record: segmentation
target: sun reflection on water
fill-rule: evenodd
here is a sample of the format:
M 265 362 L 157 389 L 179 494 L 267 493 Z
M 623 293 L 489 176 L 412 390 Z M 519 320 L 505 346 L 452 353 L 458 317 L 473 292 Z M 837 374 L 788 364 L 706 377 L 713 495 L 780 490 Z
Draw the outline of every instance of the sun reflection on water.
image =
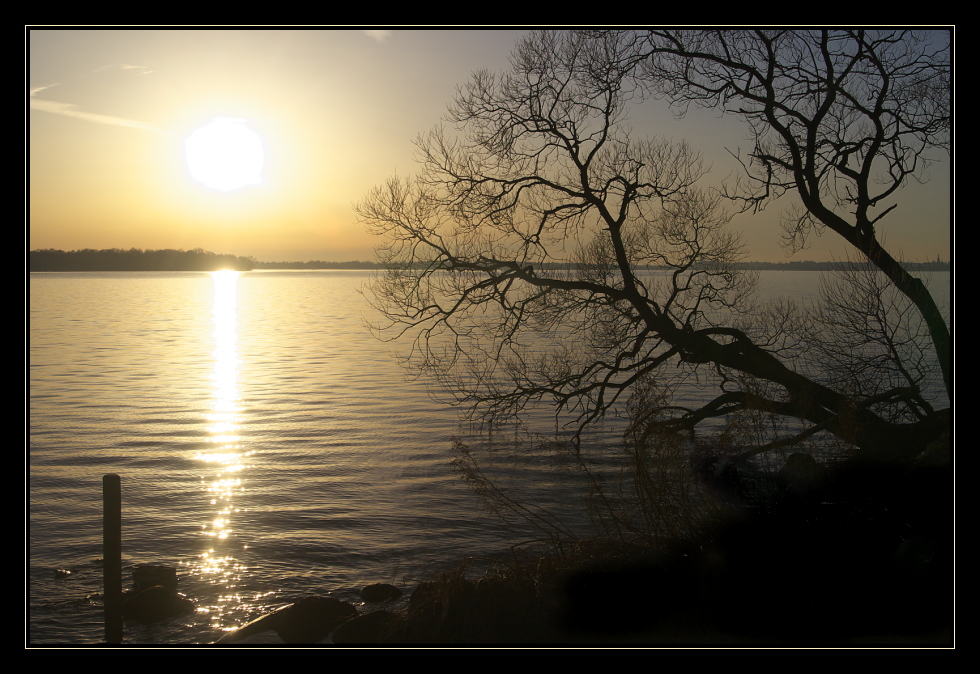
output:
M 201 524 L 201 531 L 208 541 L 206 550 L 200 554 L 193 566 L 202 579 L 221 588 L 214 604 L 205 608 L 216 628 L 222 628 L 229 610 L 242 602 L 235 589 L 248 569 L 236 557 L 234 521 L 240 511 L 235 502 L 245 490 L 245 481 L 241 474 L 248 466 L 245 461 L 251 452 L 244 450 L 239 432 L 241 407 L 238 386 L 237 317 L 236 296 L 239 271 L 221 271 L 212 273 L 213 284 L 214 366 L 211 374 L 212 388 L 212 406 L 207 415 L 210 448 L 195 456 L 211 471 L 202 476 L 202 487 L 214 509 L 210 520 Z

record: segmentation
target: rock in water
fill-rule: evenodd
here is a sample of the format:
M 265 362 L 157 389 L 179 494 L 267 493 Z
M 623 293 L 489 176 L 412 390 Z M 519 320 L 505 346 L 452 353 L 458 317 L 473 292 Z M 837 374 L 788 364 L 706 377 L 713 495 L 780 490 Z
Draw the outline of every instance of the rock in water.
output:
M 401 596 L 402 592 L 396 587 L 390 584 L 384 583 L 376 583 L 364 587 L 360 592 L 361 598 L 368 602 L 376 603 L 380 603 L 392 600 Z
M 151 587 L 160 585 L 176 592 L 178 580 L 176 568 L 167 566 L 157 565 L 142 565 L 134 569 L 132 574 L 135 591 L 139 592 Z
M 162 585 L 156 585 L 134 593 L 123 602 L 123 618 L 140 622 L 159 622 L 183 613 L 189 613 L 194 611 L 194 603 L 182 595 Z

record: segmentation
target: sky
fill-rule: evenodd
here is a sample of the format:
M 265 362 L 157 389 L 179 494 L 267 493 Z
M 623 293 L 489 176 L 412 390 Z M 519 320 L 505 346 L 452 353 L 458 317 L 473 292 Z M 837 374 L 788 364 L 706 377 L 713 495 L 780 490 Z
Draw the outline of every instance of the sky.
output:
M 378 241 L 359 224 L 353 205 L 392 176 L 406 177 L 417 171 L 412 140 L 441 122 L 456 90 L 479 68 L 502 71 L 523 30 L 457 29 L 438 30 L 60 29 L 28 31 L 28 191 L 29 249 L 136 248 L 204 249 L 217 253 L 251 256 L 261 261 L 372 260 Z M 950 260 L 951 204 L 949 163 L 933 165 L 928 184 L 907 186 L 883 230 L 886 247 L 897 257 L 911 261 Z M 187 161 L 186 138 L 215 119 L 232 119 L 256 133 L 265 153 L 260 182 L 231 190 L 214 189 L 196 179 Z M 629 114 L 632 133 L 688 140 L 713 165 L 709 180 L 720 181 L 738 170 L 730 152 L 749 147 L 742 121 L 707 111 L 693 111 L 678 121 L 661 102 L 649 102 Z M 744 234 L 750 260 L 779 262 L 789 259 L 779 244 L 778 203 L 760 214 L 736 216 L 731 225 Z M 790 259 L 823 261 L 844 258 L 846 247 L 828 232 Z

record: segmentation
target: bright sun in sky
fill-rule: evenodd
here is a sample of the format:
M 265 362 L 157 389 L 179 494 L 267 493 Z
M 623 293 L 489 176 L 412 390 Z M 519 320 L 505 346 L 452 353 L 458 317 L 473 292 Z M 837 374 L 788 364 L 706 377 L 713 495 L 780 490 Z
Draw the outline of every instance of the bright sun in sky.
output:
M 510 53 L 528 30 L 362 30 L 149 29 L 31 28 L 28 35 L 30 245 L 32 249 L 203 249 L 223 254 L 249 255 L 263 261 L 373 261 L 379 240 L 362 222 L 352 206 L 394 176 L 412 175 L 420 169 L 413 140 L 441 123 L 460 86 L 465 88 L 475 71 L 504 72 L 510 68 Z M 694 107 L 679 120 L 663 100 L 650 99 L 629 108 L 629 137 L 636 143 L 647 137 L 688 139 L 712 169 L 702 186 L 714 188 L 740 175 L 747 147 L 744 119 Z M 888 248 L 901 249 L 907 258 L 930 260 L 951 257 L 951 165 L 948 161 L 932 165 L 926 185 L 911 180 L 902 190 L 900 206 L 882 223 L 889 228 Z M 751 261 L 785 261 L 780 214 L 796 203 L 792 194 L 763 212 L 738 214 L 731 226 L 743 234 Z M 823 261 L 843 257 L 843 245 L 830 236 L 810 239 L 814 246 L 794 259 Z
M 246 126 L 245 120 L 224 117 L 215 119 L 191 133 L 185 142 L 188 167 L 193 177 L 210 188 L 225 191 L 230 191 L 249 185 L 259 184 L 262 180 L 261 174 L 264 161 L 264 152 L 262 142 L 258 135 Z

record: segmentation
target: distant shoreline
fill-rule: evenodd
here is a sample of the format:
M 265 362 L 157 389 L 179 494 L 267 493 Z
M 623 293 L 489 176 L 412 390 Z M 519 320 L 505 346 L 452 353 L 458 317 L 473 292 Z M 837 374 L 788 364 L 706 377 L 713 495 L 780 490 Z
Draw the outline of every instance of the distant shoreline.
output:
M 751 270 L 804 271 L 829 271 L 840 268 L 871 268 L 869 263 L 845 263 L 803 261 L 779 263 L 759 262 L 739 263 L 735 265 L 738 269 Z M 383 265 L 377 263 L 356 261 L 340 262 L 308 261 L 310 262 L 256 262 L 253 269 L 295 269 L 384 269 Z M 951 271 L 951 265 L 947 262 L 908 262 L 902 263 L 907 271 Z M 545 263 L 539 268 L 548 269 L 568 268 L 570 266 L 557 263 Z M 671 269 L 667 267 L 644 266 L 639 269 L 654 271 Z
M 189 251 L 168 249 L 164 250 L 116 249 L 66 251 L 51 249 L 29 251 L 29 272 L 140 271 L 215 271 L 223 269 L 232 269 L 240 271 L 263 270 L 357 270 L 384 269 L 385 265 L 368 261 L 349 261 L 337 262 L 314 260 L 303 262 L 259 262 L 256 258 L 213 253 L 199 248 Z M 738 263 L 735 267 L 746 270 L 801 271 L 829 271 L 840 268 L 871 269 L 870 263 L 846 263 L 803 261 L 782 262 L 752 262 Z M 901 264 L 909 271 L 934 271 L 947 272 L 951 270 L 950 262 L 906 262 Z M 570 265 L 559 263 L 543 263 L 539 269 L 568 269 Z M 640 270 L 657 271 L 668 267 L 643 266 Z
M 117 249 L 89 249 L 66 251 L 53 249 L 33 250 L 28 254 L 30 272 L 44 272 L 169 271 L 215 271 L 223 269 L 246 271 L 254 269 L 255 259 L 225 254 L 216 254 L 199 248 L 190 251 L 169 249 L 159 250 L 146 250 L 134 248 L 129 250 Z

